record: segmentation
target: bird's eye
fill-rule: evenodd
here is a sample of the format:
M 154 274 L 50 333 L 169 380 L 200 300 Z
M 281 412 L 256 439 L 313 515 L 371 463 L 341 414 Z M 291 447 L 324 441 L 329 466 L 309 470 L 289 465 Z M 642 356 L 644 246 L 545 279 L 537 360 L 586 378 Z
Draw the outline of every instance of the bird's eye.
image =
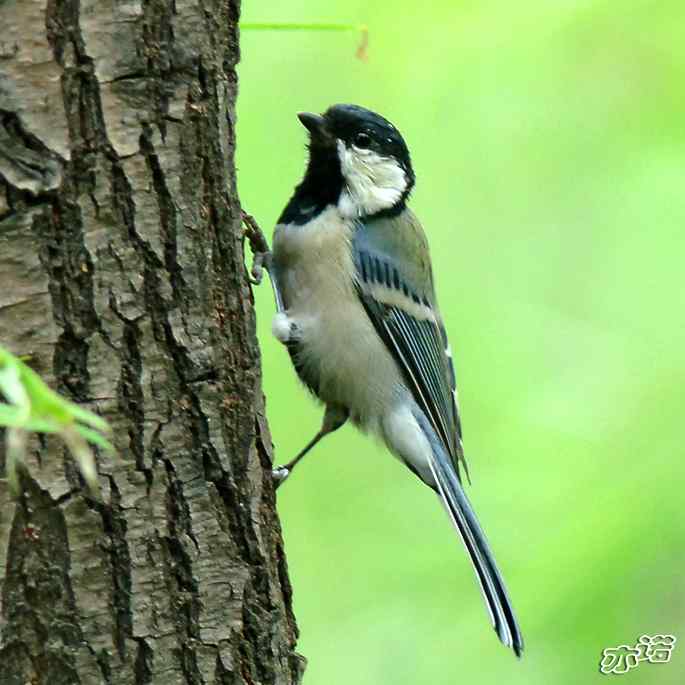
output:
M 354 141 L 354 145 L 359 148 L 365 149 L 370 147 L 371 143 L 371 139 L 369 135 L 363 132 L 355 134 Z

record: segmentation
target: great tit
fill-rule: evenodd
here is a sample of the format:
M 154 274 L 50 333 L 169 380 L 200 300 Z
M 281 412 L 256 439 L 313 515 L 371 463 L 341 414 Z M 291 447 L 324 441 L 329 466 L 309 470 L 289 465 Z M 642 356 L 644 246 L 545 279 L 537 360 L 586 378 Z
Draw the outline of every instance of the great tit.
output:
M 356 105 L 337 104 L 321 115 L 301 112 L 298 117 L 309 133 L 309 160 L 305 175 L 279 218 L 274 235 L 269 267 L 278 309 L 271 328 L 276 338 L 286 345 L 299 378 L 326 407 L 321 430 L 290 463 L 274 471 L 277 486 L 289 476 L 295 465 L 321 438 L 342 426 L 348 418 L 361 430 L 379 436 L 391 452 L 439 496 L 466 547 L 499 639 L 520 657 L 524 643 L 506 588 L 480 525 L 462 487 L 459 464 L 465 465 L 452 356 L 435 295 L 428 245 L 422 226 L 407 204 L 415 179 L 407 145 L 397 128 L 380 115 Z

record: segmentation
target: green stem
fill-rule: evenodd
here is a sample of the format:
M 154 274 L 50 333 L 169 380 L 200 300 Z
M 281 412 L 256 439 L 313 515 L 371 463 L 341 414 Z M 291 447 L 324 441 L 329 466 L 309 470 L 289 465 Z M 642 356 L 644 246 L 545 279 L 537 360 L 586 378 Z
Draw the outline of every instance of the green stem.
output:
M 367 31 L 367 27 L 362 24 L 324 23 L 275 23 L 253 22 L 240 22 L 240 28 L 250 30 L 298 30 L 321 31 L 356 31 L 363 32 Z

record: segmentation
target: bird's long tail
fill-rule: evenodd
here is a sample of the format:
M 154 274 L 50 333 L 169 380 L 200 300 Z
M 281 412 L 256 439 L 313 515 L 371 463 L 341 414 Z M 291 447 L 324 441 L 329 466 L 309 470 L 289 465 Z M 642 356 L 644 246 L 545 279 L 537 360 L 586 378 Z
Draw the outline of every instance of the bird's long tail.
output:
M 436 444 L 436 440 L 430 440 L 433 444 L 433 457 L 430 461 L 430 467 L 437 486 L 437 491 L 464 543 L 473 565 L 497 635 L 503 644 L 512 648 L 516 655 L 520 657 L 523 650 L 523 639 L 504 582 L 498 569 L 484 533 L 481 528 L 452 463 L 441 444 Z

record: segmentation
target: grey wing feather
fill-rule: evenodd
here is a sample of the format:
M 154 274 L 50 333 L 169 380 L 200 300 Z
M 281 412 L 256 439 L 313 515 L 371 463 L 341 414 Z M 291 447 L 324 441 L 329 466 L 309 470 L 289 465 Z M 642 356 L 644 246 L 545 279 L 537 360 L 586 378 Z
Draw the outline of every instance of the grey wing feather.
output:
M 459 461 L 465 464 L 461 442 L 461 429 L 455 395 L 455 378 L 452 362 L 447 353 L 447 340 L 436 303 L 430 266 L 421 249 L 425 247 L 425 239 L 412 214 L 407 218 L 406 213 L 394 219 L 375 220 L 359 226 L 353 242 L 353 252 L 356 265 L 360 299 L 380 336 L 397 359 L 417 402 L 431 422 L 447 449 L 459 475 Z M 378 287 L 390 295 L 385 302 L 378 296 Z M 397 306 L 397 297 L 404 298 L 407 306 Z M 425 315 L 419 316 L 412 313 L 412 309 L 421 311 Z

